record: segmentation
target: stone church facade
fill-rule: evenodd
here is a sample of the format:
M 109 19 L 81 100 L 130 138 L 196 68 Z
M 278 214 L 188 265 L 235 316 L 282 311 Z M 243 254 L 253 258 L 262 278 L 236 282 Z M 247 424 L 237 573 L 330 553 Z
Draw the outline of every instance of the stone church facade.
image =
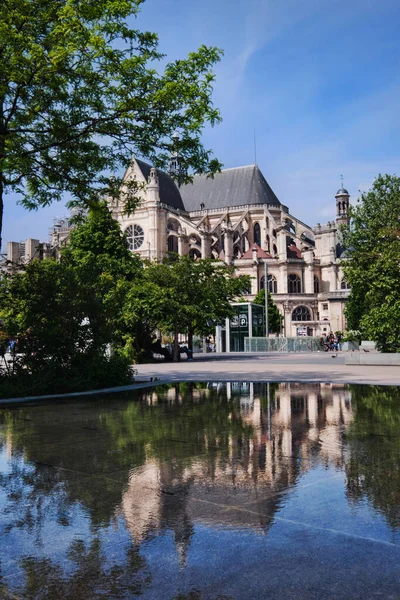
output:
M 344 308 L 349 292 L 342 270 L 343 257 L 338 226 L 348 220 L 349 193 L 342 187 L 336 194 L 336 220 L 323 225 L 310 226 L 291 214 L 287 206 L 280 202 L 257 165 L 227 169 L 211 178 L 204 175 L 196 175 L 192 184 L 178 186 L 174 181 L 179 180 L 179 156 L 172 156 L 170 163 L 170 175 L 138 159 L 133 158 L 124 176 L 125 185 L 134 180 L 139 184 L 141 202 L 133 215 L 124 215 L 123 182 L 120 200 L 108 200 L 111 212 L 125 233 L 132 251 L 149 260 L 160 260 L 169 253 L 189 255 L 195 260 L 199 258 L 214 258 L 233 266 L 237 275 L 246 274 L 251 276 L 251 285 L 245 301 L 252 301 L 259 290 L 265 286 L 265 265 L 267 265 L 267 286 L 283 318 L 282 336 L 290 337 L 302 334 L 321 336 L 329 332 L 346 329 Z M 34 258 L 57 257 L 60 246 L 68 242 L 70 223 L 66 217 L 53 224 L 49 243 L 43 243 L 29 238 L 25 243 L 8 242 L 7 258 L 11 263 L 26 262 Z
M 124 176 L 124 182 L 135 180 L 142 185 L 141 202 L 135 213 L 129 216 L 125 215 L 123 200 L 109 200 L 110 209 L 126 234 L 132 251 L 149 260 L 160 260 L 169 253 L 189 255 L 195 260 L 199 258 L 214 258 L 233 266 L 237 275 L 246 274 L 251 276 L 251 288 L 246 299 L 250 302 L 265 285 L 265 262 L 267 266 L 267 285 L 278 308 L 284 317 L 282 334 L 288 337 L 301 333 L 319 337 L 331 331 L 346 330 L 344 306 L 349 294 L 348 287 L 343 277 L 339 225 L 346 222 L 350 196 L 343 186 L 336 194 L 336 220 L 323 225 L 310 226 L 291 214 L 287 206 L 281 203 L 268 184 L 258 166 L 254 165 L 224 170 L 212 178 L 202 175 L 195 176 L 192 184 L 177 186 L 170 175 L 134 158 Z

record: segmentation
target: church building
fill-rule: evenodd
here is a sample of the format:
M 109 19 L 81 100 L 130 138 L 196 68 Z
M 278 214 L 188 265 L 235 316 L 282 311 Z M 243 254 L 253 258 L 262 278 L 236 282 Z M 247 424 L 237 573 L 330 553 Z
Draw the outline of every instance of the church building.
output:
M 212 178 L 202 175 L 195 175 L 193 183 L 179 185 L 179 157 L 173 155 L 170 164 L 169 174 L 138 159 L 133 159 L 124 176 L 125 183 L 134 180 L 141 185 L 141 204 L 131 216 L 124 215 L 123 200 L 109 199 L 110 209 L 126 234 L 131 250 L 148 260 L 160 260 L 169 253 L 191 256 L 195 260 L 199 258 L 214 258 L 233 266 L 237 275 L 246 274 L 252 277 L 246 301 L 252 301 L 260 289 L 267 285 L 279 310 L 284 317 L 282 334 L 287 337 L 299 335 L 322 336 L 331 331 L 346 330 L 344 306 L 349 294 L 348 285 L 344 279 L 341 264 L 343 259 L 339 225 L 348 221 L 349 193 L 342 187 L 336 194 L 336 220 L 323 225 L 310 226 L 291 214 L 288 207 L 281 203 L 271 188 L 257 165 L 246 166 L 222 170 Z M 268 275 L 265 283 L 265 262 Z
M 331 331 L 346 330 L 344 307 L 350 293 L 342 272 L 343 249 L 340 243 L 340 224 L 348 222 L 349 192 L 342 186 L 336 194 L 336 220 L 313 226 L 305 223 L 291 214 L 288 207 L 280 202 L 257 165 L 245 166 L 223 170 L 212 178 L 205 175 L 195 175 L 192 183 L 181 185 L 182 168 L 179 154 L 171 155 L 168 174 L 134 157 L 124 175 L 120 198 L 108 200 L 110 210 L 126 234 L 131 251 L 148 260 L 161 260 L 169 253 L 188 255 L 194 259 L 213 258 L 233 266 L 237 275 L 245 274 L 251 276 L 251 287 L 244 301 L 250 302 L 266 284 L 283 318 L 281 334 L 287 338 L 300 335 L 323 336 Z M 54 223 L 48 244 L 30 238 L 23 243 L 8 241 L 7 264 L 26 262 L 34 258 L 57 257 L 59 248 L 68 241 L 71 225 L 68 218 L 61 218 Z M 124 186 L 136 182 L 141 202 L 133 214 L 126 216 L 124 208 Z

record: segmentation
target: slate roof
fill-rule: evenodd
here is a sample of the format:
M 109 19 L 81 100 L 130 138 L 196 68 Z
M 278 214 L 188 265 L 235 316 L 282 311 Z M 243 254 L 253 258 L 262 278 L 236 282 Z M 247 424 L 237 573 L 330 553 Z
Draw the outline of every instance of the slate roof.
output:
M 180 190 L 185 208 L 188 212 L 201 211 L 201 204 L 204 204 L 204 209 L 219 209 L 245 205 L 262 205 L 266 204 L 280 206 L 280 202 L 268 184 L 257 165 L 251 165 L 243 167 L 228 169 L 216 174 L 213 178 L 209 178 L 205 175 L 195 175 L 192 184 L 183 185 Z
M 257 251 L 257 258 L 272 258 L 272 256 L 263 250 L 259 245 L 255 243 L 245 252 L 241 258 L 244 259 L 252 259 L 253 257 L 253 249 L 254 247 Z
M 178 188 L 170 176 L 160 169 L 156 169 L 159 180 L 160 194 L 160 202 L 179 210 L 186 211 Z M 148 180 L 152 166 L 136 158 L 136 161 L 144 177 Z

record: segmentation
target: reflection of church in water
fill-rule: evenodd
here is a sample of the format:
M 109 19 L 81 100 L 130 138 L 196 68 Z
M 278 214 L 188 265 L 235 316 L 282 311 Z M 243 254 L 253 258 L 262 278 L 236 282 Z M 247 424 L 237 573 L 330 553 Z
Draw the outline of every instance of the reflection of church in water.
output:
M 296 384 L 219 383 L 212 385 L 212 390 L 227 396 L 228 400 L 237 400 L 236 409 L 244 427 L 238 435 L 230 434 L 226 447 L 219 443 L 218 431 L 215 439 L 209 440 L 207 452 L 188 460 L 166 461 L 154 459 L 150 453 L 145 465 L 132 472 L 122 499 L 121 510 L 135 543 L 140 544 L 149 534 L 162 530 L 170 530 L 173 534 L 181 565 L 185 564 L 186 556 L 195 525 L 249 528 L 262 534 L 266 533 L 281 505 L 299 483 L 302 475 L 316 466 L 344 468 L 347 458 L 342 442 L 342 434 L 353 419 L 350 393 L 344 385 Z M 179 386 L 168 390 L 167 396 L 171 403 L 180 403 Z M 158 402 L 155 392 L 150 392 L 146 399 L 151 405 Z M 251 510 L 243 509 L 243 501 Z

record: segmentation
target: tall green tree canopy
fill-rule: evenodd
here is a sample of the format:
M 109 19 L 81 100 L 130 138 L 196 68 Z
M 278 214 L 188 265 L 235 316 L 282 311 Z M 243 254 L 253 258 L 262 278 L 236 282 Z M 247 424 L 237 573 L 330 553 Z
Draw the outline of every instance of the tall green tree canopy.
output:
M 161 74 L 156 68 L 162 56 L 159 52 L 157 34 L 132 29 L 128 23 L 138 13 L 142 0 L 3 0 L 0 4 L 0 233 L 1 237 L 4 195 L 11 191 L 19 193 L 25 207 L 33 209 L 61 199 L 66 191 L 72 203 L 90 203 L 97 198 L 99 191 L 117 195 L 120 182 L 105 175 L 125 164 L 131 155 L 136 153 L 149 159 L 157 166 L 163 166 L 172 150 L 179 151 L 187 168 L 195 172 L 216 171 L 220 165 L 201 144 L 200 135 L 205 124 L 213 125 L 221 119 L 211 100 L 213 78 L 212 69 L 221 56 L 220 50 L 203 46 L 184 59 L 167 64 Z M 134 188 L 127 193 L 127 207 L 134 206 L 135 192 Z M 176 129 L 181 133 L 180 140 L 171 140 Z
M 379 174 L 369 192 L 363 194 L 358 204 L 350 209 L 351 224 L 343 230 L 343 238 L 347 259 L 344 265 L 345 277 L 351 288 L 350 298 L 346 310 L 349 329 L 360 329 L 364 338 L 374 340 L 378 348 L 387 352 L 400 352 L 400 177 Z
M 175 358 L 177 358 L 178 334 L 188 334 L 190 339 L 194 333 L 204 336 L 212 333 L 219 321 L 234 314 L 230 303 L 245 292 L 250 282 L 249 276 L 233 277 L 234 269 L 211 259 L 192 260 L 189 256 L 166 258 L 162 263 L 150 263 L 144 271 L 144 279 L 128 294 L 127 316 L 135 320 L 147 321 L 155 328 L 174 334 L 175 344 Z
M 96 387 L 129 381 L 128 367 L 134 357 L 133 335 L 126 323 L 125 312 L 126 297 L 133 281 L 137 282 L 142 277 L 143 265 L 140 259 L 129 251 L 127 241 L 118 224 L 112 217 L 105 203 L 100 203 L 96 208 L 92 208 L 71 233 L 68 245 L 62 250 L 60 260 L 49 259 L 32 261 L 15 272 L 5 273 L 0 282 L 0 318 L 8 338 L 18 338 L 18 370 L 16 374 L 26 379 L 28 375 L 47 391 L 54 391 L 54 386 L 60 386 L 61 391 L 74 388 Z M 108 360 L 105 349 L 112 344 L 116 354 Z

